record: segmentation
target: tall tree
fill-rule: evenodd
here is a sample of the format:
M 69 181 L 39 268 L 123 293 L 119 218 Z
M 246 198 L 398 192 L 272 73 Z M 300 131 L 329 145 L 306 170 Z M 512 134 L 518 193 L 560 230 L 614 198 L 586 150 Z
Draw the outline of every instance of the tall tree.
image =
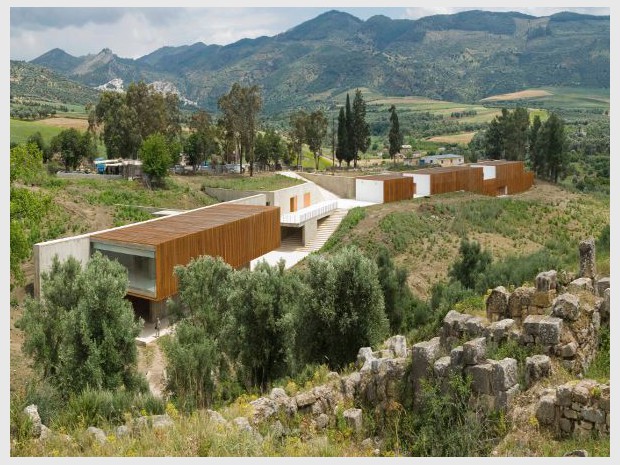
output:
M 346 135 L 346 144 L 345 161 L 347 162 L 347 166 L 350 166 L 350 162 L 354 159 L 355 155 L 354 151 L 355 147 L 354 131 L 353 124 L 353 117 L 350 102 L 349 94 L 347 92 L 346 98 L 345 111 Z
M 566 166 L 566 154 L 565 150 L 566 142 L 566 135 L 564 129 L 564 122 L 553 112 L 541 128 L 539 137 L 537 141 L 537 146 L 544 159 L 544 172 L 545 178 L 557 183 L 559 176 L 564 173 Z
M 358 150 L 365 154 L 370 144 L 370 131 L 368 123 L 366 121 L 366 104 L 363 98 L 362 93 L 358 88 L 356 90 L 352 108 L 353 150 L 354 168 L 357 168 Z
M 169 174 L 169 170 L 172 166 L 174 162 L 168 143 L 163 135 L 159 134 L 154 134 L 147 137 L 140 148 L 139 154 L 142 161 L 142 170 L 147 176 L 147 182 L 157 184 L 161 183 L 165 177 Z
M 76 169 L 84 158 L 93 159 L 96 152 L 96 148 L 90 132 L 81 133 L 77 129 L 71 128 L 62 131 L 56 136 L 52 140 L 50 145 L 52 152 L 59 152 L 65 166 L 65 170 Z
M 151 134 L 158 133 L 164 135 L 170 144 L 179 138 L 181 132 L 178 96 L 171 93 L 164 95 L 156 90 L 152 85 L 148 85 L 141 81 L 137 83 L 130 83 L 126 93 L 108 92 L 103 92 L 94 112 L 94 124 L 98 126 L 103 124 L 103 131 L 102 135 L 109 157 L 136 158 L 142 142 Z
M 531 168 L 536 175 L 540 176 L 543 170 L 543 162 L 538 141 L 539 135 L 540 137 L 541 121 L 539 115 L 535 115 L 530 129 L 529 136 L 529 157 Z
M 290 115 L 289 119 L 290 133 L 290 137 L 293 145 L 293 149 L 298 157 L 297 165 L 300 170 L 303 163 L 301 161 L 303 144 L 306 138 L 305 132 L 306 126 L 306 120 L 308 116 L 303 110 L 299 110 Z
M 210 115 L 206 112 L 201 110 L 191 116 L 189 127 L 192 132 L 185 142 L 184 147 L 184 151 L 188 156 L 190 164 L 193 166 L 193 172 L 196 173 L 199 166 L 213 154 L 220 150 L 216 140 L 216 128 L 212 125 Z
M 327 118 L 322 110 L 316 110 L 306 117 L 306 128 L 305 132 L 306 142 L 314 155 L 315 165 L 317 171 L 319 168 L 319 161 L 321 154 L 321 146 L 327 133 Z
M 256 134 L 256 130 L 258 114 L 262 107 L 262 100 L 259 87 L 255 85 L 248 87 L 243 87 L 238 83 L 234 83 L 230 91 L 218 100 L 218 105 L 225 115 L 225 117 L 229 122 L 231 130 L 238 134 L 241 149 L 240 164 L 240 168 L 242 168 L 242 157 L 245 156 L 250 165 L 250 176 L 253 176 L 254 150 L 254 142 Z
M 526 155 L 529 132 L 529 114 L 526 108 L 518 107 L 510 113 L 504 122 L 505 148 L 504 158 L 507 160 L 524 160 Z
M 347 144 L 347 139 L 348 141 L 345 111 L 344 107 L 341 106 L 338 119 L 337 140 L 336 157 L 339 162 L 339 166 L 341 166 L 342 161 L 346 160 Z
M 389 141 L 389 156 L 393 159 L 396 154 L 400 152 L 402 146 L 403 140 L 403 136 L 400 130 L 398 117 L 395 106 L 392 105 L 389 110 L 390 114 L 390 129 L 388 137 Z

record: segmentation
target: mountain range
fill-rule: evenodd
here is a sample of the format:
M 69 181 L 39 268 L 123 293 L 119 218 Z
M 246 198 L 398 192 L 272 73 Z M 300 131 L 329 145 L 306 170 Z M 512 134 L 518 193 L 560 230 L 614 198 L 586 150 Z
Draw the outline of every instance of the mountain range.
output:
M 96 54 L 75 57 L 59 49 L 54 49 L 30 61 L 92 88 L 110 83 L 138 81 L 167 83 L 177 89 L 181 96 L 207 109 L 216 109 L 218 97 L 227 92 L 233 83 L 257 84 L 262 88 L 266 114 L 273 114 L 285 109 L 327 103 L 344 91 L 363 86 L 383 95 L 396 96 L 415 95 L 462 102 L 473 102 L 492 95 L 543 86 L 558 86 L 610 88 L 610 16 L 592 16 L 565 12 L 546 17 L 536 17 L 514 12 L 467 11 L 451 15 L 438 15 L 412 20 L 374 16 L 365 21 L 347 13 L 331 10 L 276 36 L 240 40 L 227 46 L 198 44 L 175 47 L 164 47 L 137 59 L 120 58 L 107 48 Z

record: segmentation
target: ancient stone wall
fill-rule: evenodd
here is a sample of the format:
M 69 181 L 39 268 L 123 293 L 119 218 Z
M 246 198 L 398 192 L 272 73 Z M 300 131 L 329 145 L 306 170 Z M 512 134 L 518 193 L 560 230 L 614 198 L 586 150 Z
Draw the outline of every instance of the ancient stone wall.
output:
M 595 381 L 587 379 L 578 381 L 572 381 L 556 388 L 548 389 L 539 400 L 536 409 L 536 418 L 540 424 L 552 427 L 559 435 L 566 436 L 587 437 L 596 432 L 600 434 L 608 435 L 610 426 L 610 384 L 601 384 Z

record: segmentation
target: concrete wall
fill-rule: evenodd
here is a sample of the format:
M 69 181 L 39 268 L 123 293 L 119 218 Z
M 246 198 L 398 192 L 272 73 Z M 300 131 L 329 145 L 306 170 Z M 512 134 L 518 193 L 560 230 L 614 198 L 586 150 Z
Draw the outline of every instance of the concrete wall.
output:
M 229 189 L 215 188 L 211 188 L 205 187 L 204 191 L 209 195 L 219 200 L 224 202 L 243 199 L 252 196 L 264 196 L 268 205 L 273 206 L 279 206 L 282 214 L 290 213 L 290 197 L 297 197 L 297 210 L 303 208 L 304 202 L 304 195 L 309 192 L 312 205 L 324 200 L 321 193 L 313 183 L 305 183 L 273 191 L 241 191 Z M 259 205 L 265 205 L 264 203 Z
M 318 227 L 318 222 L 316 218 L 315 218 L 306 222 L 302 228 L 302 245 L 307 245 L 316 238 Z
M 475 167 L 482 167 L 483 169 L 483 180 L 494 179 L 496 178 L 496 168 L 495 166 L 483 165 L 479 165 L 473 164 L 470 166 Z
M 413 177 L 416 188 L 416 192 L 414 197 L 430 196 L 431 194 L 430 189 L 431 191 L 430 175 L 426 174 L 404 173 L 403 172 L 403 176 L 409 177 Z
M 35 244 L 33 247 L 33 253 L 35 269 L 34 290 L 35 297 L 40 297 L 41 287 L 40 277 L 42 272 L 46 272 L 51 269 L 54 256 L 57 255 L 61 262 L 67 260 L 71 255 L 84 265 L 89 260 L 90 254 L 90 234 L 87 234 L 78 236 Z
M 384 197 L 383 181 L 357 178 L 356 181 L 356 200 L 377 203 L 383 203 Z
M 304 173 L 300 173 L 301 176 L 332 192 L 340 197 L 350 199 L 356 199 L 356 187 L 355 178 L 353 177 Z

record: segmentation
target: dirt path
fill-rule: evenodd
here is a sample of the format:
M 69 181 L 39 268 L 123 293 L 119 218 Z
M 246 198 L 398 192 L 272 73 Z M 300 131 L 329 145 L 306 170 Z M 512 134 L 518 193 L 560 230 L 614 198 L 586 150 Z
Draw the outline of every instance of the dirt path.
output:
M 158 343 L 152 343 L 146 346 L 138 346 L 138 371 L 146 376 L 149 386 L 151 392 L 154 396 L 159 398 L 163 397 L 165 386 L 165 359 L 162 351 Z

